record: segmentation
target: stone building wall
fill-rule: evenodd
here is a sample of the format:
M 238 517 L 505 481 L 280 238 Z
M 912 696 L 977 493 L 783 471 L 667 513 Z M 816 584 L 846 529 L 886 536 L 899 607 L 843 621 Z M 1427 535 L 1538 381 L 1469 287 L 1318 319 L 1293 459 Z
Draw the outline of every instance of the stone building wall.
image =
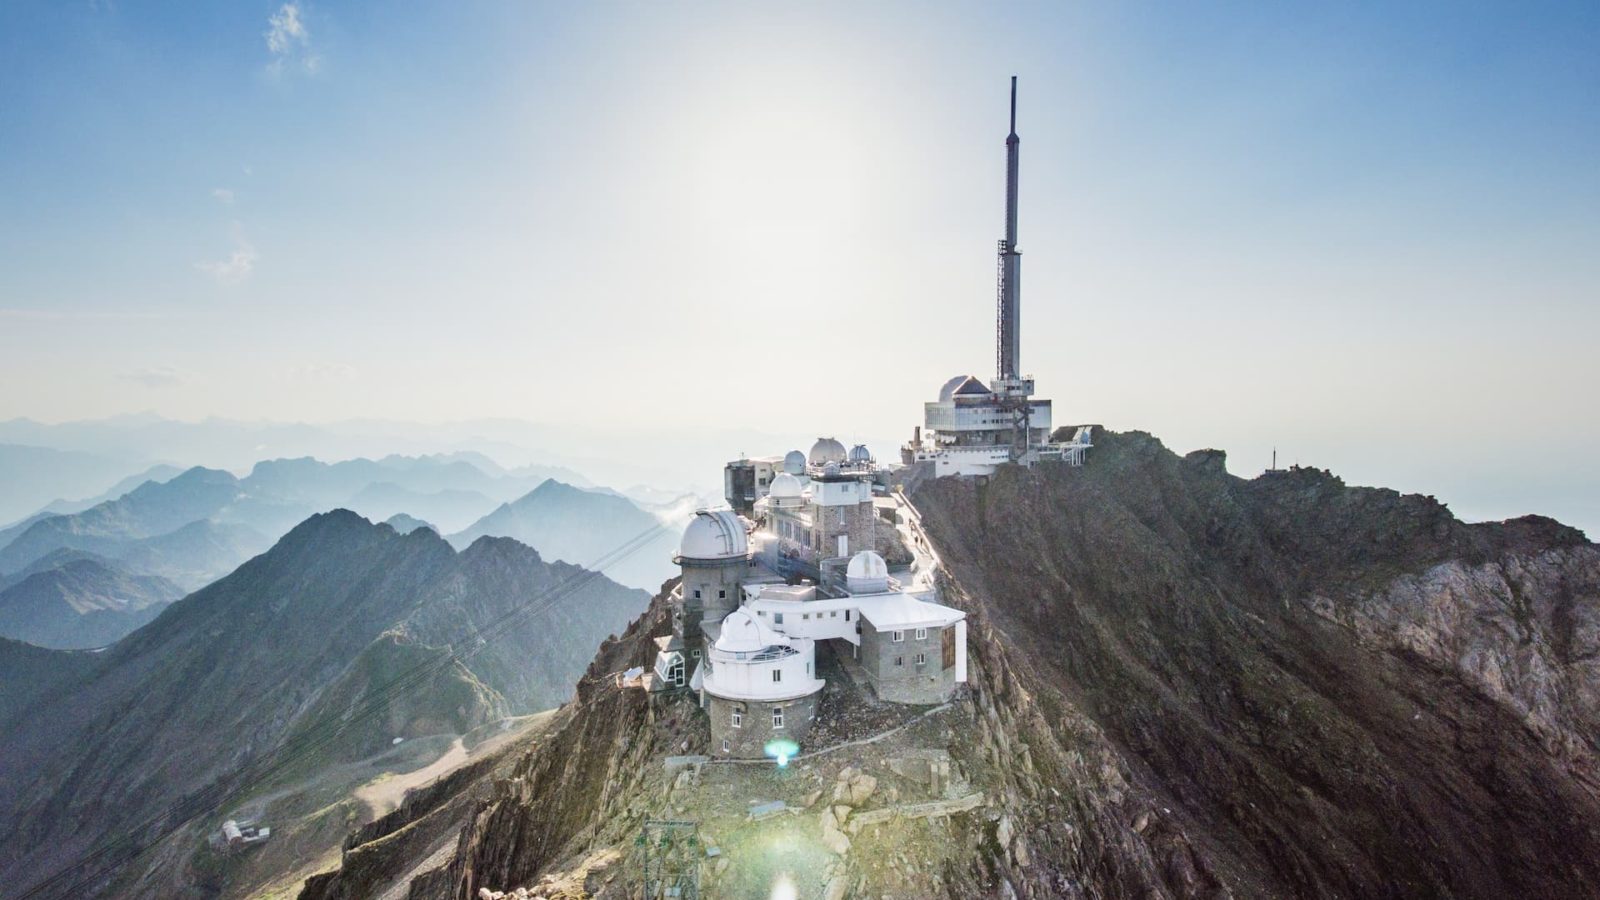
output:
M 739 606 L 740 582 L 748 573 L 749 565 L 743 559 L 720 564 L 701 564 L 685 560 L 682 566 L 682 635 L 687 645 L 697 648 L 701 645 L 701 624 L 702 620 L 719 621 Z
M 874 506 L 870 499 L 865 502 L 833 507 L 815 507 L 812 512 L 815 520 L 813 548 L 824 559 L 838 556 L 837 537 L 842 534 L 848 536 L 847 557 L 864 550 L 874 549 L 876 531 L 881 530 L 893 530 L 891 525 L 877 522 Z M 844 520 L 840 523 L 840 510 Z
M 861 623 L 861 646 L 859 658 L 879 698 L 891 702 L 918 704 L 934 704 L 944 702 L 952 696 L 956 686 L 954 663 L 946 669 L 943 658 L 942 633 L 947 630 L 954 632 L 954 625 L 947 628 L 928 627 L 924 638 L 918 640 L 915 629 L 904 629 L 904 640 L 897 642 L 892 640 L 892 631 L 878 631 L 871 622 L 864 619 Z M 925 662 L 917 665 L 916 658 L 919 653 L 924 655 Z M 902 659 L 902 665 L 894 664 L 897 657 Z
M 789 740 L 803 748 L 814 719 L 818 692 L 801 698 L 779 701 L 749 700 L 728 700 L 707 694 L 707 709 L 710 720 L 711 744 L 711 756 L 722 758 L 763 758 L 768 742 L 778 738 Z M 776 708 L 783 709 L 784 726 L 780 729 L 774 728 L 772 711 Z M 743 712 L 741 727 L 732 727 L 734 709 Z M 729 749 L 723 750 L 725 741 Z

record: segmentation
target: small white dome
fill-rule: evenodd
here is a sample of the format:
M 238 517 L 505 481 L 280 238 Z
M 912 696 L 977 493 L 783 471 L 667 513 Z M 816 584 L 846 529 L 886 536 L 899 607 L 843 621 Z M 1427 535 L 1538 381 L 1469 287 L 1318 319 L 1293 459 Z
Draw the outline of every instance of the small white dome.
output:
M 783 463 L 783 468 L 786 473 L 793 475 L 800 475 L 804 473 L 806 466 L 806 456 L 800 450 L 792 450 L 785 455 Z
M 740 558 L 748 554 L 748 543 L 747 534 L 742 522 L 732 509 L 698 510 L 686 528 L 680 544 L 680 556 L 685 558 L 714 560 Z
M 940 391 L 940 401 L 950 401 L 957 395 L 974 395 L 979 396 L 991 393 L 976 376 L 964 375 L 958 375 L 948 380 L 942 387 Z
M 739 609 L 728 614 L 722 621 L 719 637 L 714 645 L 716 649 L 726 652 L 757 652 L 769 646 L 783 642 L 781 637 L 743 609 Z
M 888 567 L 883 557 L 873 551 L 867 550 L 855 554 L 848 564 L 846 572 L 847 588 L 853 593 L 865 593 L 886 591 L 888 587 Z
M 808 456 L 809 463 L 814 466 L 821 466 L 829 462 L 843 462 L 846 458 L 846 450 L 842 443 L 832 437 L 820 437 L 812 447 Z
M 849 455 L 849 462 L 856 464 L 869 463 L 873 460 L 870 450 L 863 444 L 858 444 L 851 448 Z
M 776 476 L 772 481 L 769 487 L 769 496 L 778 499 L 791 499 L 801 497 L 803 488 L 799 478 L 792 474 L 785 472 Z

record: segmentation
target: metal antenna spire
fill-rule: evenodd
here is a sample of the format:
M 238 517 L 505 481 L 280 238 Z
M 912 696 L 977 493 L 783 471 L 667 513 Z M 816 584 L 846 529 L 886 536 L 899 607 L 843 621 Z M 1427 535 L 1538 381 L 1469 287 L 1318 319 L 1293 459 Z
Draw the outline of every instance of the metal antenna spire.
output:
M 1011 84 L 1010 113 L 1010 134 L 1015 136 L 1016 126 L 1016 97 L 1017 77 L 1012 75 Z
M 997 309 L 997 377 L 1002 380 L 1020 378 L 1020 255 L 1016 248 L 1019 163 L 1019 139 L 1015 131 L 1016 109 L 1016 76 L 1012 76 L 1011 89 L 1011 130 L 1006 139 L 1007 159 L 1005 235 L 999 246 L 999 281 Z

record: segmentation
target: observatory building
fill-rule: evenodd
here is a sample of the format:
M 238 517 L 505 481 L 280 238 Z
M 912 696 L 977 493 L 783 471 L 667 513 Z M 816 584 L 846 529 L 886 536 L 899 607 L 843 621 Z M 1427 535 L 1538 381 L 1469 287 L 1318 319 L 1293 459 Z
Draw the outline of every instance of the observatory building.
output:
M 838 440 L 818 438 L 809 453 L 729 462 L 724 472 L 729 508 L 698 510 L 685 529 L 676 560 L 683 574 L 674 603 L 673 633 L 659 638 L 653 687 L 692 689 L 709 715 L 713 755 L 742 758 L 789 755 L 803 745 L 816 716 L 818 697 L 827 684 L 817 671 L 819 647 L 882 700 L 914 704 L 946 702 L 966 677 L 966 613 L 937 603 L 929 564 L 919 562 L 902 535 L 899 500 L 889 492 L 887 476 L 863 445 L 847 451 Z
M 924 424 L 901 450 L 899 465 L 882 466 L 866 447 L 819 436 L 808 452 L 733 460 L 724 467 L 725 508 L 699 510 L 686 527 L 677 556 L 683 578 L 673 597 L 673 633 L 659 637 L 652 688 L 693 690 L 709 714 L 712 755 L 737 758 L 788 757 L 804 746 L 830 678 L 845 675 L 883 701 L 912 704 L 945 703 L 967 679 L 966 614 L 937 602 L 936 563 L 904 494 L 892 488 L 926 476 L 987 476 L 1007 462 L 1030 466 L 1045 460 L 1080 466 L 1091 443 L 1087 425 L 1066 442 L 1053 442 L 1051 401 L 1034 397 L 1034 381 L 1020 369 L 1020 252 L 1017 246 L 1018 150 L 1014 78 L 1007 150 L 1006 221 L 999 251 L 996 377 L 986 384 L 972 375 L 950 378 L 924 410 Z
M 905 464 L 931 463 L 934 475 L 990 475 L 1003 463 L 1012 462 L 1027 465 L 1047 459 L 1081 466 L 1085 451 L 1091 446 L 1089 426 L 1080 427 L 1070 442 L 1052 443 L 1051 400 L 1034 398 L 1034 378 L 1021 374 L 1020 253 L 1018 246 L 1018 188 L 1020 139 L 1016 132 L 1016 78 L 1011 83 L 1011 128 L 1006 140 L 1006 192 L 1004 236 L 998 243 L 998 272 L 996 328 L 996 377 L 986 385 L 975 376 L 959 375 L 949 379 L 939 391 L 938 399 L 925 404 L 923 425 L 901 452 Z

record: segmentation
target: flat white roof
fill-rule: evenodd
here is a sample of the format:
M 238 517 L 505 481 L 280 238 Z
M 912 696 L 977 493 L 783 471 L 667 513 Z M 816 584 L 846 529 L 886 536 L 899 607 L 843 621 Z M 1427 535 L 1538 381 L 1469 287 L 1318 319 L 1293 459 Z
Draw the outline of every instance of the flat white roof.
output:
M 891 592 L 830 598 L 802 599 L 786 593 L 775 593 L 773 586 L 767 586 L 758 597 L 745 605 L 755 611 L 792 613 L 797 612 L 824 612 L 849 609 L 856 610 L 878 629 L 902 629 L 908 627 L 937 627 L 950 625 L 966 617 L 964 612 L 924 599 L 916 592 Z
M 850 597 L 856 603 L 860 614 L 880 630 L 887 628 L 902 629 L 909 627 L 939 627 L 951 625 L 965 618 L 964 612 L 933 602 L 920 599 L 914 594 L 899 592 Z

